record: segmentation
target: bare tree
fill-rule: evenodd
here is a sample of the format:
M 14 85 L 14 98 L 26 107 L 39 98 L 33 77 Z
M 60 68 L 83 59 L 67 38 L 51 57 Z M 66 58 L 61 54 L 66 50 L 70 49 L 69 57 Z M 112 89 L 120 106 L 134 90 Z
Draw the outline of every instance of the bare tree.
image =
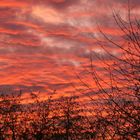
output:
M 64 134 L 64 139 L 69 140 L 82 139 L 84 132 L 84 124 L 85 118 L 83 114 L 83 110 L 81 106 L 80 107 L 80 103 L 76 100 L 78 100 L 78 97 L 74 96 L 75 97 L 62 97 L 60 100 L 60 109 L 61 119 L 60 117 L 61 121 L 60 124 L 62 131 Z
M 131 10 L 129 4 L 128 11 L 128 20 L 124 21 L 118 13 L 114 12 L 113 14 L 114 20 L 119 28 L 122 35 L 121 38 L 121 43 L 118 42 L 109 37 L 99 27 L 99 31 L 104 38 L 103 42 L 97 39 L 97 42 L 105 52 L 112 61 L 112 64 L 107 63 L 104 58 L 92 52 L 90 58 L 91 63 L 89 72 L 98 89 L 99 94 L 100 93 L 99 97 L 104 101 L 104 106 L 101 112 L 94 116 L 97 118 L 95 124 L 94 129 L 96 129 L 98 135 L 101 139 L 139 139 L 140 137 L 140 107 L 140 26 L 139 19 L 137 19 L 131 15 Z M 107 79 L 106 80 L 98 74 L 94 65 L 93 58 L 95 54 L 99 61 L 105 64 L 106 67 L 104 69 Z M 118 49 L 121 53 L 121 55 L 114 55 L 108 50 L 108 46 L 113 46 Z M 88 85 L 88 83 L 86 83 L 79 77 L 81 83 L 85 85 L 91 92 L 95 92 Z M 99 137 L 95 137 L 98 139 Z
M 1 98 L 0 104 L 0 108 L 1 124 L 1 139 L 6 139 L 11 136 L 12 140 L 16 140 L 18 137 L 19 122 L 21 106 L 20 101 L 20 95 L 1 95 L 0 100 Z

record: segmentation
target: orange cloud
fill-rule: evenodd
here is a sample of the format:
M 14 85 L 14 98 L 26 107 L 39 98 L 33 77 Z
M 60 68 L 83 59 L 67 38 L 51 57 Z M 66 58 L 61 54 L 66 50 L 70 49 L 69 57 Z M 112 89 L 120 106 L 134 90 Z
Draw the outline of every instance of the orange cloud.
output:
M 20 1 L 12 0 L 1 0 L 0 3 L 0 7 L 9 7 L 13 8 L 11 7 L 16 8 L 24 8 L 28 6 L 28 4 L 26 2 L 22 1 L 18 2 Z
M 18 87 L 26 88 L 26 94 L 35 88 L 31 86 L 41 86 L 34 91 L 41 90 L 42 92 L 40 96 L 43 98 L 47 95 L 51 95 L 53 89 L 57 90 L 55 97 L 58 98 L 63 95 L 69 95 L 76 91 L 69 83 L 70 82 L 76 85 L 79 90 L 86 94 L 90 93 L 80 82 L 75 75 L 76 72 L 81 75 L 84 81 L 89 83 L 90 86 L 96 90 L 97 88 L 91 77 L 86 75 L 85 69 L 90 68 L 90 62 L 89 58 L 91 52 L 93 55 L 94 66 L 103 77 L 106 78 L 106 74 L 103 69 L 104 64 L 99 62 L 95 54 L 103 57 L 108 64 L 112 64 L 112 61 L 105 52 L 99 45 L 94 37 L 99 37 L 99 39 L 103 40 L 102 36 L 98 30 L 97 25 L 101 26 L 103 31 L 110 37 L 118 39 L 123 35 L 116 27 L 112 17 L 111 10 L 109 7 L 115 5 L 115 9 L 120 8 L 125 11 L 125 2 L 120 0 L 116 1 L 110 0 L 105 1 L 101 0 L 76 0 L 52 0 L 40 0 L 36 1 L 30 0 L 25 0 L 21 1 L 17 0 L 1 0 L 0 3 L 0 74 L 1 78 L 0 85 L 11 85 L 14 89 L 18 85 L 23 85 Z M 118 55 L 122 53 L 117 49 L 110 45 L 106 49 L 113 54 Z M 139 14 L 139 6 L 132 14 Z M 80 98 L 87 98 L 83 94 Z M 139 2 L 135 0 L 134 3 L 138 4 Z M 78 95 L 80 95 L 79 91 Z

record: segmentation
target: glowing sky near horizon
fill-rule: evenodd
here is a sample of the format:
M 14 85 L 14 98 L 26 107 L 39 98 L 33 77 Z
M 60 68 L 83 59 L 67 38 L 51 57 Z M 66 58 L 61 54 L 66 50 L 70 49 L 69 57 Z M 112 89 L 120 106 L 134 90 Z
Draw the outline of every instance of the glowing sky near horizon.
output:
M 19 89 L 27 93 L 32 91 L 36 92 L 40 91 L 40 93 L 51 94 L 55 89 L 58 96 L 73 93 L 74 89 L 72 88 L 71 83 L 80 88 L 77 78 L 76 80 L 75 72 L 79 73 L 86 79 L 83 67 L 89 67 L 89 58 L 90 52 L 94 51 L 95 53 L 103 56 L 109 62 L 108 57 L 105 53 L 99 46 L 93 37 L 102 38 L 97 28 L 97 24 L 101 26 L 104 32 L 111 37 L 118 38 L 119 33 L 112 18 L 112 10 L 116 10 L 120 12 L 122 17 L 126 20 L 126 14 L 127 0 L 0 0 L 0 78 L 1 76 L 0 85 L 0 90 L 4 92 L 10 92 Z M 140 0 L 133 0 L 132 5 L 134 14 L 140 15 L 140 8 L 139 10 Z M 94 66 L 102 72 L 102 66 L 94 57 Z M 118 51 L 110 47 L 111 53 L 119 55 Z M 91 85 L 93 80 L 88 79 Z

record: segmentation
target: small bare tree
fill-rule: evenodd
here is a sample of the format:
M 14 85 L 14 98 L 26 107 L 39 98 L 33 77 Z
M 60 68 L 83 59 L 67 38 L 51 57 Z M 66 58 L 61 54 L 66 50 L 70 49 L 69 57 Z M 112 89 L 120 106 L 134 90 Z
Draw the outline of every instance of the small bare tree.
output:
M 64 133 L 64 139 L 69 140 L 82 139 L 84 135 L 84 126 L 85 116 L 84 118 L 82 107 L 81 107 L 79 102 L 77 101 L 78 97 L 74 96 L 75 97 L 62 97 L 60 100 L 60 112 L 61 116 L 60 121 L 60 126 L 62 130 L 62 133 Z
M 12 140 L 16 140 L 18 137 L 18 129 L 20 128 L 19 126 L 19 122 L 21 110 L 20 95 L 1 95 L 0 98 L 1 102 L 0 100 L 0 113 L 1 121 L 0 119 L 1 129 L 1 136 L 0 134 L 1 139 L 13 138 L 12 139 Z

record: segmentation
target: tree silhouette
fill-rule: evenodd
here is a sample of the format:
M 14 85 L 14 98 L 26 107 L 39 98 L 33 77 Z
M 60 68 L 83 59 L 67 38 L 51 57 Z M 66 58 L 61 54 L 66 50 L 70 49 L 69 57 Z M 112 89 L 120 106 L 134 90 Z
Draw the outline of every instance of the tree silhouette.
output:
M 16 140 L 18 137 L 19 122 L 18 120 L 20 117 L 19 116 L 21 112 L 20 95 L 1 95 L 0 100 L 1 98 L 0 105 L 0 114 L 1 118 L 0 122 L 1 126 L 1 136 L 0 134 L 1 139 L 7 139 L 10 135 L 12 138 L 12 140 Z
M 138 20 L 131 16 L 131 11 L 129 6 L 128 15 L 128 21 L 124 21 L 118 13 L 114 12 L 113 16 L 116 23 L 119 28 L 122 35 L 121 38 L 121 43 L 118 42 L 109 37 L 99 28 L 100 33 L 104 37 L 103 41 L 97 40 L 97 42 L 105 52 L 112 61 L 111 65 L 105 61 L 103 57 L 99 56 L 95 53 L 91 54 L 90 59 L 91 63 L 89 72 L 98 89 L 99 94 L 100 92 L 99 98 L 103 98 L 101 99 L 104 100 L 104 106 L 101 112 L 96 114 L 96 118 L 97 118 L 95 123 L 98 124 L 93 128 L 96 128 L 97 134 L 103 139 L 109 139 L 107 138 L 116 139 L 136 139 L 140 138 L 139 132 L 140 128 L 140 70 L 140 24 Z M 97 56 L 98 60 L 105 64 L 106 67 L 104 69 L 107 79 L 107 80 L 103 77 L 99 75 L 94 66 L 93 55 Z M 112 46 L 118 49 L 121 53 L 121 55 L 113 55 L 107 48 L 108 46 Z M 91 90 L 87 83 L 83 82 L 83 80 L 79 78 L 81 82 L 89 89 L 87 90 Z M 90 92 L 94 92 L 93 90 Z
M 75 100 L 78 100 L 78 97 L 74 96 L 75 97 L 63 97 L 61 98 L 62 102 L 61 100 L 60 105 L 61 108 L 60 109 L 62 113 L 61 120 L 61 125 L 62 129 L 64 132 L 64 139 L 69 140 L 78 139 L 82 139 L 82 137 L 84 130 L 83 124 L 85 120 L 85 119 L 82 113 L 83 111 L 81 107 L 79 102 Z

